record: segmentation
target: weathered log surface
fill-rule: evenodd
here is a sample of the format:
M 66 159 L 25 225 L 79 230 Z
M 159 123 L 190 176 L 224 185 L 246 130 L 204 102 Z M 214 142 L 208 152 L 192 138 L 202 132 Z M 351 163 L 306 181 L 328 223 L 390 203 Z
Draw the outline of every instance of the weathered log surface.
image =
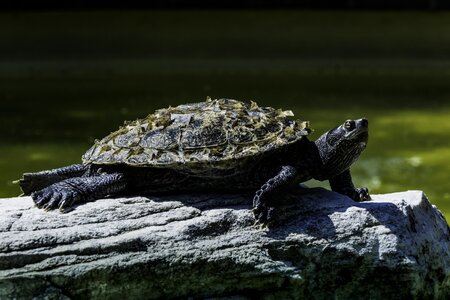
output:
M 0 199 L 0 299 L 20 298 L 53 299 L 107 299 L 202 298 L 209 297 L 243 299 L 251 298 L 286 299 L 450 299 L 450 243 L 449 228 L 441 213 L 430 203 L 421 191 L 412 191 L 374 196 L 371 202 L 357 203 L 344 196 L 321 189 L 311 189 L 308 193 L 300 196 L 296 204 L 285 208 L 285 223 L 273 229 L 256 229 L 250 208 L 251 197 L 236 195 L 201 195 L 105 199 L 85 204 L 66 214 L 55 211 L 45 212 L 34 207 L 30 197 Z

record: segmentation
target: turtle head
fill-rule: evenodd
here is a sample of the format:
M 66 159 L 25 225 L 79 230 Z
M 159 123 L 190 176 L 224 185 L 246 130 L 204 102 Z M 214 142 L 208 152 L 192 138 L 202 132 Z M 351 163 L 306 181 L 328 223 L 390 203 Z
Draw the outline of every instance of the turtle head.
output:
M 341 125 L 323 134 L 315 143 L 318 149 L 322 164 L 319 176 L 321 180 L 329 179 L 337 175 L 350 168 L 350 167 L 358 158 L 367 145 L 368 139 L 368 121 L 365 117 L 357 120 L 347 120 Z

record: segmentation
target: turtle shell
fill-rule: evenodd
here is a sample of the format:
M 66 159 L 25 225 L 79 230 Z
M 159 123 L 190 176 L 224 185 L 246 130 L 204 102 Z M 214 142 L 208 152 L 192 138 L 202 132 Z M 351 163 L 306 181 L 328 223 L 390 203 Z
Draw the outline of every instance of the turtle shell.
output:
M 311 132 L 308 122 L 296 121 L 289 119 L 294 114 L 290 111 L 285 111 L 268 107 L 259 107 L 255 102 L 247 103 L 229 99 L 222 99 L 212 100 L 208 98 L 205 102 L 185 104 L 158 110 L 144 118 L 131 122 L 125 122 L 124 126 L 94 144 L 83 156 L 83 163 L 104 164 L 124 164 L 138 166 L 171 167 L 175 168 L 183 166 L 188 168 L 194 164 L 216 162 L 233 168 L 233 161 L 261 154 L 297 141 Z

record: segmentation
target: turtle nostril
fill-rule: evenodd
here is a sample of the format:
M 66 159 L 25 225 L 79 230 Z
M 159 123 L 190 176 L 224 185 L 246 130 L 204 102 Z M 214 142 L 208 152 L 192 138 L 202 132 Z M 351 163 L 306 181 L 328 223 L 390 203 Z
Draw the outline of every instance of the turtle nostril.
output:
M 361 121 L 361 126 L 364 127 L 368 127 L 368 120 L 366 118 L 362 118 Z

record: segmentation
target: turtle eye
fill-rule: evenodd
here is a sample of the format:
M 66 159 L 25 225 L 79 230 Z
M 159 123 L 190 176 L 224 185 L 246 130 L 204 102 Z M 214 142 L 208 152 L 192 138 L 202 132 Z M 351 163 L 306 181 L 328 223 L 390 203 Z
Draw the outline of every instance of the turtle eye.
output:
M 345 120 L 344 126 L 346 130 L 350 131 L 354 129 L 355 127 L 355 121 L 351 120 L 347 120 L 346 122 Z

